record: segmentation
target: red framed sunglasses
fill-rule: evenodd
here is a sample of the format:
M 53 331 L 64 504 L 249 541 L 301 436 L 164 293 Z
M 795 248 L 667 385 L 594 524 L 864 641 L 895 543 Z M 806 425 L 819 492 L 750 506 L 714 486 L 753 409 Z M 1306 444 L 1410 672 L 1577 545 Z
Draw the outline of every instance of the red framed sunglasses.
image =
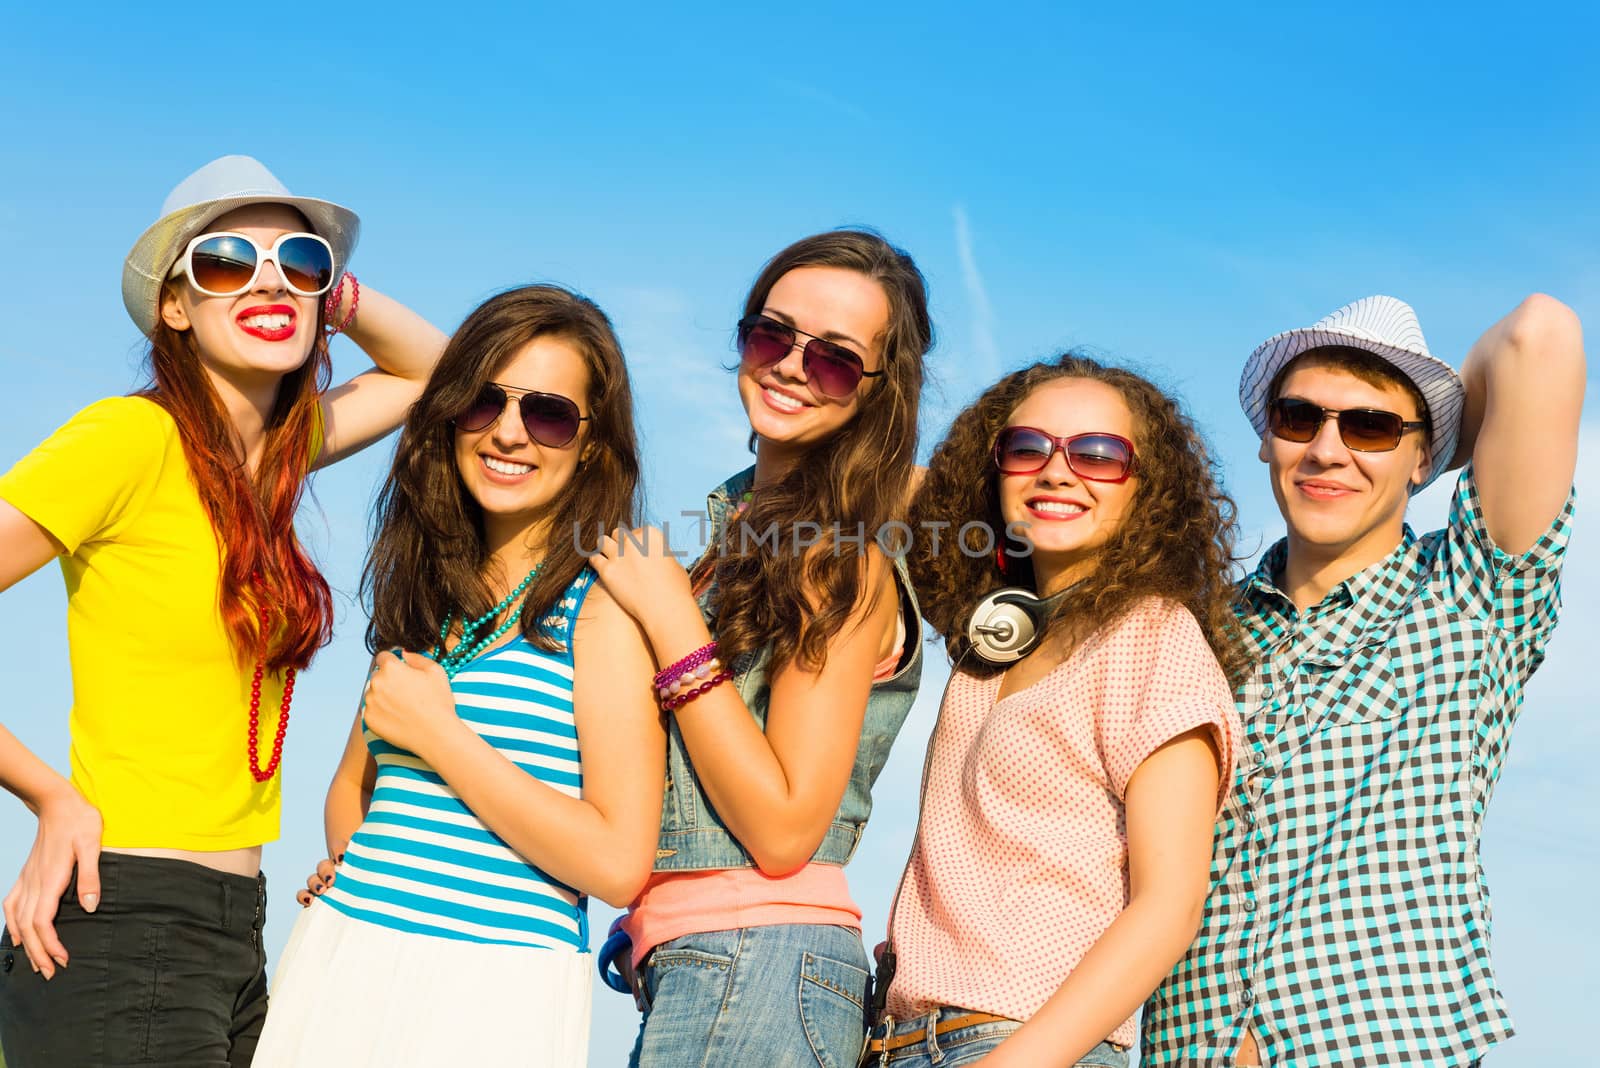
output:
M 1013 425 L 1002 430 L 998 436 L 993 451 L 995 465 L 1002 474 L 1031 474 L 1043 469 L 1058 450 L 1062 453 L 1070 470 L 1080 478 L 1092 481 L 1122 483 L 1138 469 L 1133 443 L 1118 435 L 1102 432 L 1085 433 L 1066 437 L 1057 437 L 1037 428 Z

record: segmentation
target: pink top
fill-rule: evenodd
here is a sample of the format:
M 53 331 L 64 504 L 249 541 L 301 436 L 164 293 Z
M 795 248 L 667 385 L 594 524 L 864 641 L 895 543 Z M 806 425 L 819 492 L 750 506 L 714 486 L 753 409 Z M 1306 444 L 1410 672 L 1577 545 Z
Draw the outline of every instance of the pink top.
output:
M 632 959 L 636 969 L 652 948 L 687 934 L 783 924 L 817 924 L 842 926 L 860 930 L 861 912 L 850 896 L 843 867 L 813 862 L 788 875 L 773 878 L 754 868 L 655 873 L 619 925 L 632 939 Z
M 1218 795 L 1219 806 L 1229 787 L 1240 727 L 1228 685 L 1194 617 L 1181 606 L 1150 597 L 1030 687 L 997 700 L 1003 676 L 980 678 L 958 670 L 949 681 L 929 750 L 917 838 L 889 925 L 899 965 L 888 994 L 888 1011 L 903 1020 L 945 1004 L 1027 1021 L 1054 992 L 1129 902 L 1124 794 L 1138 765 L 1168 740 L 1199 726 L 1212 727 L 1224 769 Z M 1130 1017 L 1107 1038 L 1132 1046 L 1136 1019 Z
M 655 872 L 619 924 L 631 939 L 633 964 L 637 968 L 650 949 L 678 937 L 697 933 L 784 924 L 811 924 L 843 926 L 859 930 L 862 912 L 851 897 L 843 870 L 839 865 L 811 863 L 788 875 L 773 878 L 753 868 L 687 872 Z M 903 613 L 898 615 L 895 649 L 874 667 L 873 682 L 885 680 L 897 671 L 904 652 L 906 637 Z

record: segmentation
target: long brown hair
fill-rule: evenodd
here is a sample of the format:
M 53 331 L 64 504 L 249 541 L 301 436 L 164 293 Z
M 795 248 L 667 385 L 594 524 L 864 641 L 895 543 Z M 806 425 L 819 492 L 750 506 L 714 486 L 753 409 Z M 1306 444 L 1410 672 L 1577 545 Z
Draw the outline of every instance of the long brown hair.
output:
M 205 372 L 192 331 L 177 331 L 158 316 L 148 355 L 152 384 L 138 393 L 164 408 L 174 421 L 199 496 L 216 534 L 220 558 L 219 611 L 241 665 L 259 661 L 272 671 L 306 667 L 318 649 L 331 639 L 333 618 L 331 590 L 295 534 L 294 517 L 302 497 L 313 456 L 314 437 L 320 439 L 319 395 L 328 388 L 331 367 L 320 300 L 313 349 L 304 364 L 284 376 L 265 427 L 262 458 L 253 478 L 241 454 L 237 430 Z
M 1114 622 L 1143 597 L 1158 596 L 1187 607 L 1194 616 L 1228 677 L 1235 682 L 1248 664 L 1231 607 L 1234 596 L 1236 507 L 1219 485 L 1216 467 L 1197 428 L 1173 399 L 1145 378 L 1072 352 L 1007 375 L 958 415 L 931 460 L 928 472 L 911 505 L 911 526 L 920 532 L 941 521 L 953 532 L 976 520 L 989 528 L 965 531 L 971 553 L 954 550 L 947 540 L 937 551 L 929 538 L 915 537 L 908 562 L 927 619 L 944 638 L 949 655 L 977 674 L 997 670 L 967 654 L 966 618 L 983 596 L 1003 585 L 1033 586 L 1034 575 L 1029 556 L 1009 553 L 1003 574 L 992 550 L 984 554 L 980 540 L 1005 542 L 997 479 L 991 456 L 995 441 L 1017 407 L 1039 386 L 1065 377 L 1108 383 L 1120 393 L 1133 417 L 1139 480 L 1123 526 L 1104 544 L 1094 572 L 1070 590 L 1053 614 L 1049 626 L 1073 648 L 1097 630 Z
M 780 532 L 775 544 L 730 535 L 721 547 L 714 546 L 697 571 L 714 568 L 717 592 L 714 629 L 725 660 L 770 645 L 773 672 L 792 660 L 820 668 L 830 639 L 842 629 L 860 595 L 866 563 L 855 542 L 842 547 L 838 536 L 874 538 L 886 522 L 902 518 L 915 455 L 919 400 L 924 376 L 923 360 L 933 341 L 925 280 L 910 256 L 870 230 L 838 230 L 806 237 L 781 251 L 764 266 L 744 301 L 744 316 L 760 313 L 774 284 L 792 269 L 815 266 L 852 269 L 881 285 L 891 310 L 881 343 L 883 378 L 863 379 L 858 409 L 851 421 L 754 497 L 743 519 L 752 530 Z M 821 541 L 810 551 L 794 551 L 794 537 L 801 522 L 821 526 Z
M 491 592 L 485 573 L 491 556 L 485 540 L 481 508 L 466 490 L 456 466 L 454 418 L 466 409 L 503 365 L 537 337 L 557 337 L 571 343 L 583 357 L 589 376 L 587 432 L 578 471 L 548 505 L 548 542 L 542 572 L 526 593 L 519 624 L 526 639 L 552 652 L 559 644 L 539 628 L 540 620 L 585 565 L 578 537 L 633 524 L 639 483 L 639 466 L 630 383 L 619 342 L 607 317 L 592 301 L 555 285 L 532 285 L 497 294 L 473 311 L 450 339 L 420 398 L 413 405 L 399 439 L 394 460 L 375 507 L 373 544 L 364 569 L 362 588 L 372 602 L 366 637 L 370 651 L 393 646 L 427 650 L 435 644 L 448 615 L 479 616 L 500 599 Z

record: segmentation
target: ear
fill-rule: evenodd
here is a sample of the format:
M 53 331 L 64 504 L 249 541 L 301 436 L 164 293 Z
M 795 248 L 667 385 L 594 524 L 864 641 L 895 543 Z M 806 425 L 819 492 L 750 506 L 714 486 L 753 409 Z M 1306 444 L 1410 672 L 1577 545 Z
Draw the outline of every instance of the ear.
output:
M 191 323 L 181 302 L 171 286 L 164 286 L 161 291 L 159 302 L 159 315 L 169 328 L 180 332 L 190 329 Z
M 1428 473 L 1431 467 L 1431 447 L 1425 444 L 1419 448 L 1417 462 L 1409 477 L 1410 484 L 1420 487 L 1426 481 Z

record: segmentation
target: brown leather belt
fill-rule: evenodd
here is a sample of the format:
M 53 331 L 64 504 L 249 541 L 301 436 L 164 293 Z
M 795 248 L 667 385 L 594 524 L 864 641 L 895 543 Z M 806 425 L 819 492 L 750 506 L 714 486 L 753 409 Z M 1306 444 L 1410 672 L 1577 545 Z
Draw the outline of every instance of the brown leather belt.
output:
M 867 1052 L 875 1054 L 894 1051 L 926 1041 L 928 1030 L 924 1027 L 914 1031 L 899 1035 L 887 1034 L 883 1037 L 870 1039 L 867 1045 Z M 994 1022 L 1016 1022 L 1007 1017 L 981 1012 L 973 1012 L 939 1021 L 934 1028 L 935 1038 L 963 1028 Z

